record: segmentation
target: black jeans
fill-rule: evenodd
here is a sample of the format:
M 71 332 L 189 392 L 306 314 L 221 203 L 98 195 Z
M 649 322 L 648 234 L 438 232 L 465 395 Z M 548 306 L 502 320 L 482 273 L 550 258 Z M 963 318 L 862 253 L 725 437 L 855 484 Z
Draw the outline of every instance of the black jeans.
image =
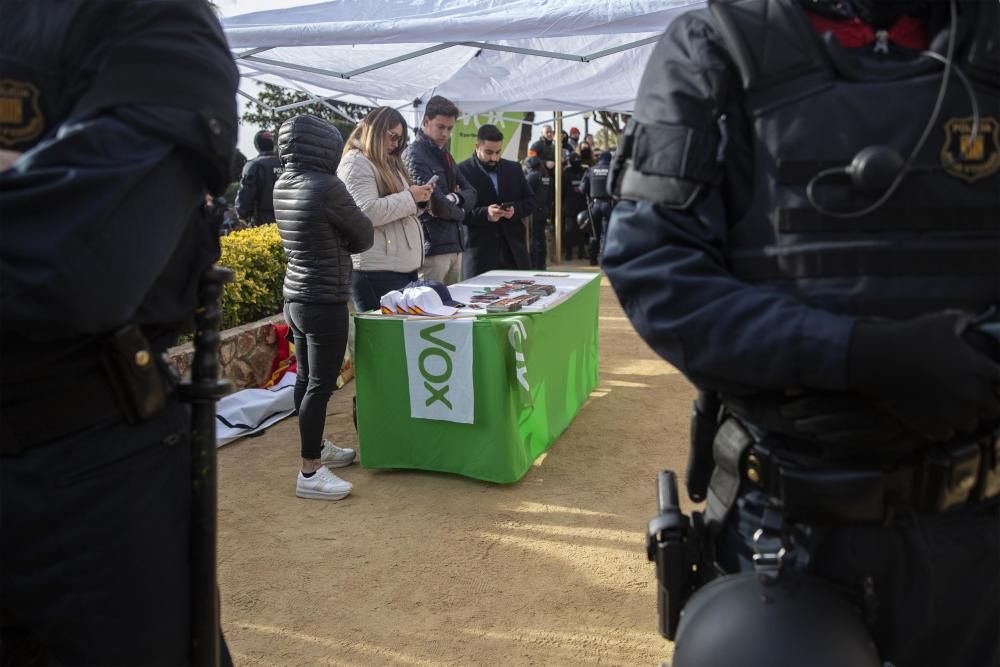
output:
M 407 273 L 384 271 L 353 271 L 352 276 L 352 301 L 357 312 L 363 312 L 378 309 L 380 305 L 380 300 L 383 295 L 394 290 L 402 290 L 408 283 L 417 280 L 417 270 Z
M 596 264 L 603 256 L 607 228 L 613 208 L 612 203 L 606 200 L 596 200 L 591 203 L 590 209 L 592 224 L 592 235 L 589 241 L 589 258 L 592 264 Z
M 190 414 L 184 405 L 172 402 L 162 413 L 136 426 L 116 422 L 0 459 L 0 664 L 119 665 L 181 665 L 190 663 L 189 533 L 191 497 Z M 222 641 L 223 664 L 232 664 Z
M 297 366 L 297 374 L 294 392 L 294 403 L 298 414 L 301 450 L 301 456 L 306 459 L 320 459 L 327 404 L 334 389 L 345 354 L 348 336 L 348 311 L 346 303 L 308 303 L 286 302 L 284 308 L 285 319 L 293 333 Z

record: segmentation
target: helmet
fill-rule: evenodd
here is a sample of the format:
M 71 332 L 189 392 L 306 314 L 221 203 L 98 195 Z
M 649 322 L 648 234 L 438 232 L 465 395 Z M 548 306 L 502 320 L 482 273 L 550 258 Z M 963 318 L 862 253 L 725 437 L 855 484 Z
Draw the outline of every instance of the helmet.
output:
M 270 152 L 274 150 L 274 141 L 272 132 L 265 130 L 261 130 L 256 133 L 253 140 L 254 146 L 259 152 Z
M 781 576 L 776 583 L 763 584 L 755 573 L 747 572 L 716 579 L 695 593 L 683 608 L 676 636 L 673 667 L 730 667 L 734 665 L 780 667 L 808 665 L 812 667 L 832 667 L 844 665 L 877 667 L 882 664 L 858 610 L 822 580 L 801 575 Z
M 540 166 L 541 162 L 537 156 L 533 155 L 526 160 L 526 166 L 530 169 L 535 169 Z
M 582 230 L 586 228 L 590 223 L 590 214 L 588 210 L 584 209 L 579 212 L 576 219 L 578 229 Z

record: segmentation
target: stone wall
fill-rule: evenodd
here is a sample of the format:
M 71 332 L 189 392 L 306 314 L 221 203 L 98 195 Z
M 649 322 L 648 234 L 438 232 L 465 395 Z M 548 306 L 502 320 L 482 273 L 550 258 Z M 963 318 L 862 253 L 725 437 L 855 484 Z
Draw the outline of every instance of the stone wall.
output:
M 282 315 L 275 316 L 223 331 L 221 335 L 220 350 L 220 375 L 233 381 L 236 390 L 252 387 L 258 387 L 268 379 L 275 352 L 276 344 L 272 323 L 285 323 Z M 193 354 L 193 343 L 189 343 L 169 349 L 168 355 L 172 364 L 186 378 L 190 377 L 190 367 Z
M 235 390 L 259 387 L 268 380 L 277 342 L 272 324 L 284 324 L 284 318 L 280 314 L 221 332 L 220 353 L 220 376 L 232 380 Z M 186 380 L 190 377 L 190 368 L 193 355 L 193 343 L 189 343 L 168 349 L 168 356 L 171 363 Z M 337 383 L 339 389 L 354 377 L 353 361 L 348 349 Z M 350 324 L 353 333 L 353 320 Z

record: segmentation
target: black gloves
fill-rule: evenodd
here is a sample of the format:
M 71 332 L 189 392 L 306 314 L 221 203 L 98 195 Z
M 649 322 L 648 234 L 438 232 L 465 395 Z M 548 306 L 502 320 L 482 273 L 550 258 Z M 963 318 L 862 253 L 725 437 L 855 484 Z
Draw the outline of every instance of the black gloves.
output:
M 972 432 L 984 421 L 1000 418 L 1000 365 L 973 347 L 963 336 L 971 320 L 967 314 L 954 311 L 944 311 L 901 322 L 866 320 L 857 320 L 850 341 L 848 369 L 850 387 L 870 397 L 877 405 L 913 431 L 932 441 L 948 440 L 958 432 Z
M 820 443 L 839 446 L 845 452 L 853 446 L 879 445 L 885 454 L 893 444 L 906 445 L 912 441 L 913 434 L 908 432 L 901 421 L 873 404 L 871 400 L 856 392 L 803 392 L 798 395 L 787 396 L 780 405 L 780 415 L 793 425 L 793 434 Z

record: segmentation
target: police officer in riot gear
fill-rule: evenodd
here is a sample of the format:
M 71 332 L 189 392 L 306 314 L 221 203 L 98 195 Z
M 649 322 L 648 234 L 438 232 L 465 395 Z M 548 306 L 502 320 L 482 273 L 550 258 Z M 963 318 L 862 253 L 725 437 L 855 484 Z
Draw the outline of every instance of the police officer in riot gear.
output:
M 588 206 L 592 223 L 592 233 L 589 243 L 589 258 L 591 265 L 596 265 L 603 253 L 607 227 L 614 204 L 608 185 L 608 176 L 612 155 L 610 151 L 605 151 L 600 154 L 597 164 L 590 168 L 584 176 L 581 186 L 581 190 L 588 198 Z
M 653 53 L 612 171 L 613 191 L 623 199 L 612 216 L 603 265 L 637 332 L 706 394 L 719 395 L 705 512 L 693 522 L 702 582 L 716 572 L 748 571 L 759 563 L 779 564 L 782 578 L 806 574 L 827 582 L 860 611 L 882 659 L 896 664 L 997 664 L 1000 618 L 1000 533 L 997 529 L 1000 486 L 1000 372 L 995 335 L 1000 292 L 1000 144 L 1000 49 L 996 1 L 712 0 L 708 8 L 676 18 Z
M 562 206 L 564 241 L 565 245 L 563 251 L 565 260 L 572 260 L 575 251 L 578 259 L 583 259 L 588 252 L 588 238 L 582 228 L 577 225 L 578 214 L 587 208 L 587 198 L 582 189 L 582 182 L 587 171 L 581 162 L 579 154 L 570 153 L 568 157 L 568 164 L 563 167 L 563 197 Z
M 199 277 L 219 255 L 218 232 L 201 215 L 207 192 L 221 193 L 227 184 L 237 129 L 235 95 L 238 75 L 221 28 L 208 3 L 155 0 L 0 0 L 0 216 L 3 228 L 0 260 L 0 661 L 7 664 L 32 656 L 45 664 L 156 665 L 191 664 L 193 627 L 189 553 L 192 498 L 190 412 L 178 399 L 164 353 L 190 323 L 197 304 Z
M 270 131 L 263 130 L 256 132 L 253 142 L 259 154 L 244 165 L 235 201 L 239 220 L 250 226 L 256 226 L 273 223 L 275 219 L 273 201 L 273 191 L 275 183 L 282 172 L 281 162 L 275 153 L 273 136 Z
M 530 215 L 530 239 L 529 252 L 532 269 L 545 270 L 547 261 L 548 248 L 546 234 L 546 229 L 548 220 L 552 214 L 553 180 L 544 163 L 537 156 L 531 156 L 526 161 L 527 172 L 526 177 L 527 184 L 534 194 L 534 206 Z

